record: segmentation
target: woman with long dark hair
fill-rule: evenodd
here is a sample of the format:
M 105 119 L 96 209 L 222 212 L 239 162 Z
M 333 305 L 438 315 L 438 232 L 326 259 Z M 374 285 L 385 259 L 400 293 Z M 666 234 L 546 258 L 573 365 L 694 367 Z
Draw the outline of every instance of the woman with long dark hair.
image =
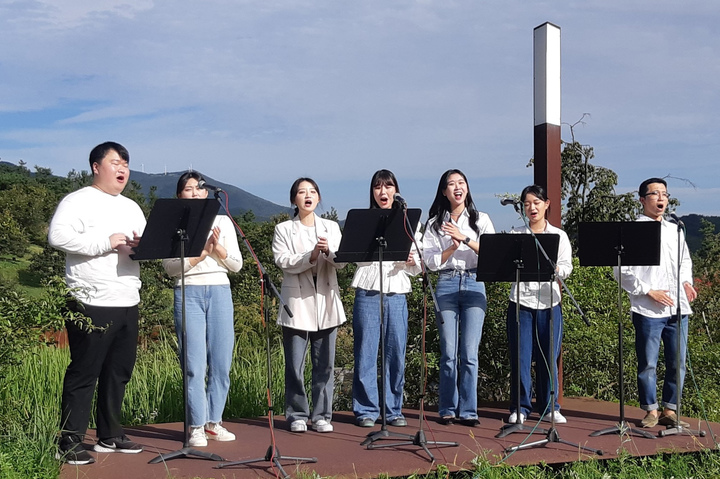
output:
M 445 172 L 440 179 L 435 198 L 429 212 L 429 217 L 423 241 L 424 256 L 428 268 L 439 272 L 436 291 L 437 305 L 442 315 L 437 320 L 440 339 L 441 356 L 440 360 L 439 415 L 442 423 L 451 424 L 457 420 L 466 425 L 473 426 L 478 425 L 477 405 L 478 352 L 487 305 L 484 283 L 475 281 L 480 235 L 494 232 L 494 227 L 488 215 L 476 210 L 465 174 L 455 168 Z
M 356 289 L 353 311 L 354 354 L 355 364 L 353 383 L 353 408 L 357 425 L 371 428 L 381 413 L 378 389 L 378 353 L 380 338 L 380 262 L 359 263 L 352 282 L 352 287 Z M 408 313 L 406 296 L 412 289 L 410 277 L 420 272 L 420 266 L 416 260 L 417 254 L 413 246 L 406 261 L 383 261 L 382 265 L 385 353 L 385 405 L 387 424 L 399 427 L 408 425 L 402 413 L 406 344 L 408 327 Z M 391 171 L 383 169 L 374 173 L 370 183 L 370 208 L 392 209 L 401 207 L 393 198 L 400 190 L 397 180 Z
M 200 257 L 186 258 L 183 265 L 179 259 L 163 259 L 163 265 L 168 275 L 177 279 L 174 291 L 174 317 L 180 348 L 184 348 L 181 331 L 182 319 L 182 294 L 180 283 L 181 271 L 185 270 L 185 305 L 186 315 L 188 399 L 190 432 L 189 447 L 207 446 L 207 440 L 232 441 L 236 436 L 220 425 L 230 385 L 229 375 L 234 347 L 234 315 L 230 284 L 227 273 L 239 271 L 243 263 L 234 227 L 226 215 L 217 215 L 211 231 Z M 202 199 L 207 198 L 208 191 L 198 187 L 204 176 L 196 172 L 191 171 L 183 174 L 178 180 L 176 194 L 177 198 Z
M 532 388 L 531 363 L 535 362 L 535 383 L 536 408 L 544 421 L 551 421 L 551 414 L 555 415 L 555 423 L 567 423 L 566 419 L 560 412 L 559 402 L 552 403 L 551 392 L 558 379 L 556 367 L 554 378 L 550 379 L 550 361 L 557 361 L 560 354 L 563 324 L 560 287 L 557 281 L 551 282 L 528 282 L 512 283 L 507 313 L 507 331 L 511 362 L 511 385 L 517 385 L 517 375 L 520 374 L 520 405 L 521 411 L 517 411 L 517 387 L 511 387 L 511 395 L 509 423 L 523 423 L 532 410 L 531 400 Z M 556 234 L 560 236 L 558 250 L 556 275 L 564 280 L 572 271 L 572 250 L 567 234 L 547 221 L 545 215 L 550 203 L 544 188 L 537 185 L 531 185 L 522 190 L 521 199 L 529 227 L 514 228 L 510 233 L 529 234 Z M 516 300 L 518 287 L 520 308 L 519 317 L 520 341 L 517 345 L 517 316 Z M 550 314 L 553 314 L 553 333 L 555 351 L 550 354 Z M 518 346 L 520 350 L 520 363 L 516 365 Z M 552 305 L 550 300 L 552 293 Z
M 335 263 L 334 259 L 341 240 L 341 232 L 337 223 L 317 216 L 314 211 L 321 200 L 319 187 L 315 181 L 309 178 L 299 178 L 291 185 L 290 200 L 295 209 L 294 218 L 276 225 L 272 245 L 275 264 L 283 270 L 281 296 L 293 314 L 289 316 L 282 306 L 279 311 L 277 322 L 282 328 L 285 363 L 285 415 L 292 432 L 302 433 L 306 431 L 308 418 L 312 423 L 312 429 L 321 433 L 333 432 L 332 414 L 334 379 L 333 374 L 337 329 L 346 319 L 341 299 L 336 270 L 345 265 Z M 304 372 L 308 346 L 311 350 L 312 370 L 312 413 L 305 389 Z

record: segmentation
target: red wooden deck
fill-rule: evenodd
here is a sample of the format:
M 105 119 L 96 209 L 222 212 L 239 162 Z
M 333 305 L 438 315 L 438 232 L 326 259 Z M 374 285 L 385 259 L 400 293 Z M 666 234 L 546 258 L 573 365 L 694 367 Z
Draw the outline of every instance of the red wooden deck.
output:
M 544 439 L 545 435 L 512 434 L 502 439 L 495 438 L 508 414 L 506 405 L 486 405 L 479 409 L 481 424 L 474 428 L 458 425 L 446 426 L 438 424 L 436 412 L 428 412 L 424 430 L 427 440 L 459 442 L 457 447 L 428 447 L 436 459 L 433 464 L 422 448 L 414 445 L 398 446 L 369 450 L 360 444 L 369 432 L 378 431 L 380 426 L 370 429 L 355 427 L 352 412 L 336 412 L 333 421 L 335 432 L 322 435 L 310 430 L 303 434 L 290 433 L 283 417 L 276 418 L 274 433 L 275 445 L 282 456 L 317 457 L 317 462 L 296 464 L 292 461 L 282 461 L 282 468 L 293 477 L 299 471 L 314 472 L 323 477 L 352 478 L 370 478 L 385 474 L 394 477 L 432 472 L 439 464 L 446 464 L 451 471 L 473 468 L 472 461 L 478 455 L 494 463 L 503 461 L 509 464 L 566 463 L 593 458 L 614 458 L 622 449 L 638 457 L 666 452 L 682 453 L 717 447 L 712 436 L 720 433 L 720 424 L 686 418 L 694 429 L 704 429 L 707 433 L 706 437 L 671 436 L 648 439 L 639 436 L 612 434 L 590 438 L 591 432 L 613 426 L 618 422 L 619 409 L 617 404 L 597 401 L 591 399 L 564 397 L 562 413 L 569 419 L 567 424 L 556 426 L 561 439 L 603 451 L 603 456 L 592 455 L 572 446 L 553 442 L 505 456 L 504 450 L 512 445 Z M 64 466 L 60 478 L 166 478 L 170 475 L 175 478 L 272 478 L 280 475 L 270 462 L 263 460 L 254 464 L 215 469 L 217 462 L 194 458 L 179 458 L 156 464 L 147 463 L 160 454 L 180 449 L 183 441 L 182 423 L 171 423 L 127 428 L 126 432 L 134 440 L 146 446 L 143 453 L 134 455 L 91 453 L 98 459 L 95 464 L 84 466 Z M 272 441 L 267 418 L 225 421 L 225 426 L 237 436 L 237 441 L 221 443 L 211 441 L 208 447 L 199 450 L 213 452 L 230 461 L 264 457 Z M 388 430 L 414 436 L 419 430 L 418 410 L 405 410 L 409 427 Z M 626 420 L 634 425 L 645 415 L 639 408 L 625 407 Z M 92 430 L 86 441 L 89 448 L 95 439 Z M 383 439 L 375 444 L 393 444 L 395 439 Z M 648 430 L 656 435 L 665 428 L 658 426 Z

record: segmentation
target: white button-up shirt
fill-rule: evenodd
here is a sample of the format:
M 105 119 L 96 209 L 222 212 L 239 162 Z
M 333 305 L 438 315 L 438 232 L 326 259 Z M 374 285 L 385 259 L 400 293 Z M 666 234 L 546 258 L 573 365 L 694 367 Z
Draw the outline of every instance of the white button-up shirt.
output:
M 629 293 L 631 311 L 649 317 L 669 317 L 677 314 L 678 264 L 678 234 L 681 234 L 680 269 L 680 301 L 682 314 L 693 314 L 684 287 L 684 283 L 693 284 L 692 269 L 692 262 L 683 231 L 678 231 L 677 225 L 662 219 L 661 223 L 660 262 L 659 266 L 622 266 L 621 287 Z M 674 306 L 666 306 L 652 299 L 647 293 L 651 290 L 665 290 L 674 302 Z M 637 221 L 656 221 L 649 217 L 641 215 Z M 617 280 L 617 266 L 614 273 Z
M 561 300 L 561 291 L 559 281 L 551 282 L 519 282 L 519 301 L 522 306 L 539 310 L 550 308 L 550 289 L 552 284 L 552 306 L 559 304 Z M 542 234 L 558 234 L 560 238 L 558 248 L 556 276 L 564 280 L 569 276 L 573 269 L 572 262 L 572 249 L 567 234 L 562 230 L 546 222 L 546 227 Z M 512 234 L 530 234 L 530 230 L 525 226 L 510 230 Z M 510 300 L 514 302 L 517 300 L 516 293 L 517 283 L 513 282 L 511 287 Z
M 477 268 L 478 254 L 466 244 L 462 243 L 444 263 L 442 263 L 442 252 L 452 245 L 451 237 L 435 230 L 433 225 L 437 218 L 433 218 L 428 221 L 423 240 L 423 250 L 426 264 L 429 269 L 434 271 L 447 269 L 464 271 Z M 452 220 L 448 212 L 444 218 L 444 222 L 452 222 L 465 235 L 478 242 L 481 235 L 487 233 L 495 233 L 494 227 L 488 215 L 478 211 L 478 218 L 476 222 L 479 232 L 478 234 L 471 228 L 468 210 L 466 208 L 456 222 Z

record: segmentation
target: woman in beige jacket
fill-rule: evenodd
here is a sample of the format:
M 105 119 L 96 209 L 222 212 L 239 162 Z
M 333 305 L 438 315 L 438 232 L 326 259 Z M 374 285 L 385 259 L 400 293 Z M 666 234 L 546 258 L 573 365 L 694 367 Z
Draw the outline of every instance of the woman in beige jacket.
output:
M 292 432 L 306 432 L 307 420 L 311 418 L 313 431 L 322 432 L 332 432 L 333 428 L 331 424 L 334 380 L 333 373 L 337 327 L 347 320 L 342 306 L 336 272 L 341 266 L 334 262 L 335 252 L 339 247 L 341 234 L 338 223 L 315 216 L 314 211 L 321 199 L 318 185 L 311 178 L 300 178 L 293 183 L 290 192 L 290 199 L 295 208 L 294 218 L 276 225 L 273 241 L 273 251 L 275 262 L 283 271 L 282 296 L 293 315 L 289 316 L 284 308 L 280 308 L 277 322 L 282 326 L 285 357 L 285 415 Z M 312 367 L 312 396 L 313 410 L 311 415 L 304 385 L 304 371 L 308 345 L 311 349 Z

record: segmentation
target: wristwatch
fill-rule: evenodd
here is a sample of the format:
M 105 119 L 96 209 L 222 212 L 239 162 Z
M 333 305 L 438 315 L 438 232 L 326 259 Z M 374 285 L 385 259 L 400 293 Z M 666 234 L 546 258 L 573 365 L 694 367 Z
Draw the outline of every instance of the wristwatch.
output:
M 466 237 L 463 241 L 466 245 L 470 245 L 469 244 L 471 240 L 471 238 L 470 237 Z

